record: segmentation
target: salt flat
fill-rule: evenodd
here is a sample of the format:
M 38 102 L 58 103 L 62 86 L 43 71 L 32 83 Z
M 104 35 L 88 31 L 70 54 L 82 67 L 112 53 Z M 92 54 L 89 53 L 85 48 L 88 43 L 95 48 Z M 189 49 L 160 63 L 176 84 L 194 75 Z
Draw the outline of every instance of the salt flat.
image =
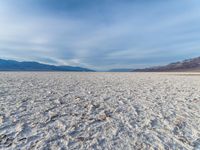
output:
M 20 72 L 2 72 L 0 75 L 0 149 L 50 149 L 54 150 L 61 149 L 127 149 L 172 149 L 176 150 L 193 149 L 200 149 L 200 75 L 197 74 L 193 75 L 182 73 L 76 73 Z

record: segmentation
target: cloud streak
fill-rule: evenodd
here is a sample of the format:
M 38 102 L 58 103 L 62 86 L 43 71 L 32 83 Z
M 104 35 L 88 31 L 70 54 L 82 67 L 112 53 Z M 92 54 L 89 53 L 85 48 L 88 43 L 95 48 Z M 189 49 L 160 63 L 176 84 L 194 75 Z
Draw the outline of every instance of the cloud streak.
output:
M 200 2 L 196 0 L 189 1 L 185 0 L 171 0 L 163 2 L 156 0 L 148 2 L 144 0 L 139 1 L 121 0 L 116 1 L 112 0 L 93 1 L 87 0 L 83 1 L 77 0 L 61 0 L 57 1 L 51 0 L 20 0 L 18 1 L 10 0 L 0 2 L 0 55 L 2 58 L 22 60 L 33 60 L 51 64 L 68 65 L 76 65 L 86 67 L 90 67 L 94 69 L 104 70 L 112 68 L 136 68 L 164 64 L 169 62 L 196 56 L 200 55 L 200 33 L 200 12 L 198 7 Z

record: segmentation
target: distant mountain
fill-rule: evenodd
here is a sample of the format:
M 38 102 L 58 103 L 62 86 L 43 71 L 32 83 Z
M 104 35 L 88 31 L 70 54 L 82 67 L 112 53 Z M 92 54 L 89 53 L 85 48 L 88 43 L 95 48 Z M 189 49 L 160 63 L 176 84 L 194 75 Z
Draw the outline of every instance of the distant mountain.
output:
M 161 72 L 170 71 L 168 72 L 172 71 L 170 72 L 177 71 L 200 71 L 200 57 L 196 57 L 198 58 L 189 59 L 182 61 L 169 64 L 165 66 L 161 66 L 148 68 L 142 69 L 136 69 L 132 71 L 136 72 Z
M 129 72 L 133 70 L 134 69 L 126 69 L 120 68 L 122 69 L 118 68 L 120 69 L 112 69 L 107 72 Z
M 27 62 L 29 61 L 20 62 L 12 60 L 6 60 L 0 59 L 0 71 L 70 71 L 85 72 L 94 71 L 86 68 L 77 67 L 67 66 L 57 66 L 44 64 L 36 62 Z

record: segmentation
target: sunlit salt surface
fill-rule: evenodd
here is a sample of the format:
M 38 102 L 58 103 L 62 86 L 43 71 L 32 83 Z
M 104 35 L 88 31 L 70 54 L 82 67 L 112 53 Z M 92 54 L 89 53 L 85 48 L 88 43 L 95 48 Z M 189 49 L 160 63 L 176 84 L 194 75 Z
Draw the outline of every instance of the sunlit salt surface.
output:
M 171 149 L 178 150 L 200 149 L 200 75 L 197 74 L 193 75 L 182 73 L 72 73 L 24 72 L 10 72 L 8 73 L 0 73 L 0 149 L 50 149 L 54 150 L 61 149 L 137 149 Z

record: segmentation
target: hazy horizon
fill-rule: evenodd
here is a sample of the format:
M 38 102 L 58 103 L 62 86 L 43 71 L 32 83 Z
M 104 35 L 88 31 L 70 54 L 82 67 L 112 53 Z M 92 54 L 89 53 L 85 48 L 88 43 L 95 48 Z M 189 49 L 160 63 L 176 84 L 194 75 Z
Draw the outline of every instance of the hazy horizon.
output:
M 78 66 L 98 70 L 106 70 L 118 68 L 142 68 L 166 64 L 177 61 L 200 56 L 200 40 L 199 36 L 200 28 L 200 9 L 198 9 L 200 1 L 196 0 L 174 0 L 162 1 L 154 0 L 150 1 L 140 0 L 104 0 L 100 1 L 96 0 L 61 0 L 57 1 L 53 0 L 7 0 L 0 2 L 0 57 L 3 59 L 13 59 L 19 61 L 35 61 L 47 64 Z

